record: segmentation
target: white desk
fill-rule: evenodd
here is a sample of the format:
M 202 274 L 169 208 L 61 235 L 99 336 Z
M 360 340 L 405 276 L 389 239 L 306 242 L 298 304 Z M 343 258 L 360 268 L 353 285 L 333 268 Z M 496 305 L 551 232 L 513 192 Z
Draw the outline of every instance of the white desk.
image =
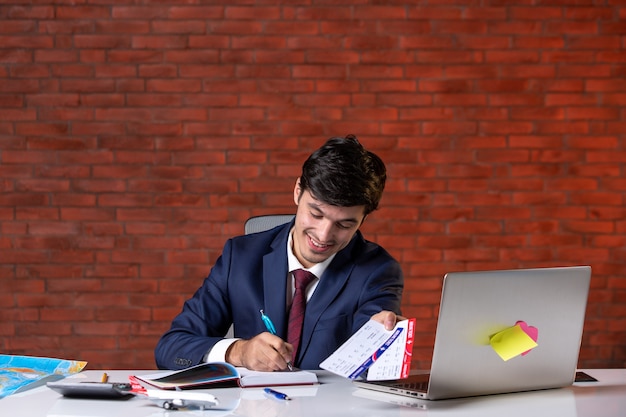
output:
M 144 417 L 238 416 L 257 417 L 351 417 L 419 416 L 534 417 L 624 417 L 626 413 L 626 369 L 584 370 L 600 381 L 592 383 L 576 383 L 571 387 L 550 390 L 449 400 L 433 401 L 417 400 L 355 388 L 350 381 L 325 372 L 319 372 L 320 385 L 312 387 L 286 387 L 279 389 L 292 397 L 292 401 L 282 401 L 266 397 L 260 389 L 246 389 L 234 388 L 209 390 L 220 400 L 220 409 L 166 411 L 145 398 L 135 397 L 128 400 L 100 400 L 68 399 L 45 386 L 41 386 L 0 399 L 0 415 L 20 417 L 59 417 L 63 416 L 82 417 Z M 129 374 L 151 373 L 155 371 L 108 371 L 110 382 L 126 382 Z M 85 371 L 70 377 L 79 380 L 99 381 L 103 371 Z

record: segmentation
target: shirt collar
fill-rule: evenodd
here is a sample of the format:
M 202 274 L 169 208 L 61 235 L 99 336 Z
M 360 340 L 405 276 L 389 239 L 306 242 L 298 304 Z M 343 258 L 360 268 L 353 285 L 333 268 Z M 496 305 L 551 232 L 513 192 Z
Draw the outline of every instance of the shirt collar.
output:
M 316 277 L 321 278 L 323 274 L 336 255 L 336 253 L 330 256 L 329 258 L 322 262 L 314 265 L 310 268 L 305 268 L 299 261 L 293 252 L 293 228 L 289 234 L 287 245 L 287 252 L 289 273 L 297 269 L 303 269 L 313 273 Z

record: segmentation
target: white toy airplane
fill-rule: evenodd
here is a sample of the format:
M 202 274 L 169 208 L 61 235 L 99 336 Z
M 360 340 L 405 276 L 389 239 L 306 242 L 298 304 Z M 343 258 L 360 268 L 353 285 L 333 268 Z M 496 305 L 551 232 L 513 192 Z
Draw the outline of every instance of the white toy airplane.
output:
M 170 410 L 175 410 L 181 408 L 198 408 L 202 410 L 219 405 L 217 398 L 211 394 L 204 392 L 195 392 L 175 390 L 148 389 L 141 385 L 135 377 L 129 376 L 130 384 L 132 388 L 131 392 L 137 395 L 143 395 L 161 407 Z
M 154 402 L 161 407 L 168 410 L 175 410 L 179 408 L 187 408 L 191 407 L 198 408 L 202 410 L 216 406 L 219 403 L 216 397 L 208 393 L 204 392 L 174 391 L 147 389 L 145 393 L 149 400 Z

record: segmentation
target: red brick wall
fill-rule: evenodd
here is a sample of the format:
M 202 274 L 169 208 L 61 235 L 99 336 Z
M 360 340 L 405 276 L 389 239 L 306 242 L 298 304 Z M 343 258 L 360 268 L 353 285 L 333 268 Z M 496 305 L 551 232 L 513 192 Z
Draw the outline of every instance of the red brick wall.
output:
M 414 367 L 428 367 L 442 276 L 446 271 L 586 264 L 593 266 L 593 278 L 580 363 L 581 367 L 622 367 L 626 365 L 626 122 L 626 3 L 606 0 L 499 1 L 453 0 L 403 1 L 207 1 L 195 6 L 184 1 L 7 1 L 0 4 L 0 351 L 15 354 L 46 355 L 87 360 L 90 368 L 153 368 L 153 346 L 187 297 L 199 286 L 229 236 L 243 232 L 243 220 L 253 214 L 293 211 L 291 189 L 304 156 L 330 136 L 353 133 L 387 161 L 390 178 L 381 209 L 366 222 L 365 236 L 384 245 L 401 262 L 406 274 L 405 313 L 419 319 Z

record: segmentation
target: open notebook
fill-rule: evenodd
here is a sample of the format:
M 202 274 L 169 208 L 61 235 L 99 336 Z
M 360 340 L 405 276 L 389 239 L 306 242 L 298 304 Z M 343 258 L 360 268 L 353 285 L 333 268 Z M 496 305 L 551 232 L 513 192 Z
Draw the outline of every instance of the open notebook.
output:
M 287 385 L 305 385 L 318 383 L 316 373 L 302 370 L 269 372 L 253 371 L 243 368 L 237 368 L 227 363 L 219 362 L 205 363 L 177 371 L 166 371 L 148 375 L 135 375 L 131 378 L 158 388 L 165 389 L 203 388 L 232 386 L 249 387 L 280 386 Z

